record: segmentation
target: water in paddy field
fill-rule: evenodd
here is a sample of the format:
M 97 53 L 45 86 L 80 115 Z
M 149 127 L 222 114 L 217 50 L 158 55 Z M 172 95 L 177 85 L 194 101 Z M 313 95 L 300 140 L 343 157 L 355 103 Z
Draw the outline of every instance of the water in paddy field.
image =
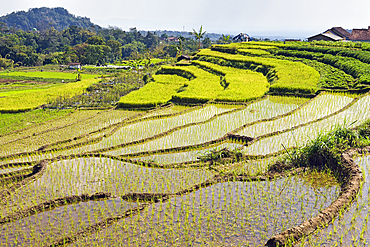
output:
M 219 150 L 224 148 L 228 148 L 229 150 L 233 150 L 244 147 L 242 146 L 244 145 L 233 143 L 223 143 L 219 145 L 204 149 L 194 150 L 182 152 L 176 152 L 164 154 L 155 154 L 132 159 L 135 160 L 146 161 L 150 161 L 162 164 L 171 164 L 187 162 L 194 162 L 198 161 L 198 157 L 203 155 L 210 151 L 211 150 Z
M 360 167 L 364 176 L 364 183 L 358 196 L 351 205 L 348 210 L 344 211 L 341 216 L 335 219 L 334 223 L 325 228 L 318 231 L 301 242 L 298 246 L 370 246 L 370 229 L 368 224 L 370 213 L 370 155 L 357 157 L 355 161 Z
M 21 242 L 21 246 L 45 246 L 62 237 L 71 236 L 87 227 L 95 224 L 109 217 L 121 214 L 126 211 L 137 207 L 137 203 L 127 202 L 119 198 L 108 199 L 110 200 L 98 201 L 90 201 L 59 207 L 52 210 L 43 212 L 27 217 L 8 223 L 4 224 L 0 226 L 0 246 L 18 246 Z
M 13 213 L 17 211 L 21 208 L 27 208 L 49 200 L 73 195 L 90 194 L 94 194 L 100 192 L 108 192 L 118 196 L 133 192 L 150 193 L 174 193 L 203 182 L 214 176 L 211 171 L 199 169 L 164 169 L 150 168 L 105 158 L 80 158 L 53 162 L 48 165 L 44 174 L 38 179 L 29 183 L 17 191 L 9 198 L 8 203 L 0 208 L 0 218 Z
M 274 181 L 254 182 L 226 182 L 207 187 L 186 195 L 173 197 L 167 202 L 153 204 L 136 216 L 124 219 L 99 232 L 93 234 L 72 244 L 72 246 L 113 246 L 118 242 L 125 246 L 262 246 L 272 236 L 284 230 L 297 225 L 314 216 L 333 202 L 337 197 L 340 190 L 339 186 L 333 184 L 326 187 L 312 186 L 302 177 L 297 176 Z

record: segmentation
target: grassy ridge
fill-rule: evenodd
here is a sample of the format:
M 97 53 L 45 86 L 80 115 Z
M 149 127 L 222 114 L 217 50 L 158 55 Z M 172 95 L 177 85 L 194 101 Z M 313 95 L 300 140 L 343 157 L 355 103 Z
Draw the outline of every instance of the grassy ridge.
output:
M 241 55 L 237 55 L 227 54 L 207 49 L 199 51 L 198 56 L 205 56 L 221 58 L 231 62 L 240 63 L 244 63 L 248 66 L 253 65 L 259 65 L 263 66 L 269 70 L 274 72 L 276 81 L 272 82 L 270 89 L 270 91 L 274 92 L 283 93 L 291 93 L 312 94 L 317 91 L 317 84 L 321 75 L 314 69 L 310 67 L 299 62 L 295 62 L 271 58 L 257 57 L 249 57 Z
M 229 67 L 220 66 L 212 63 L 200 61 L 193 61 L 193 65 L 194 64 L 201 66 L 214 71 L 220 74 L 225 74 L 225 82 L 227 86 L 224 91 L 220 92 L 215 99 L 221 101 L 246 101 L 255 99 L 263 96 L 268 90 L 269 84 L 266 78 L 262 73 L 254 72 L 254 71 L 238 69 Z
M 186 84 L 188 80 L 180 76 L 174 75 L 153 75 L 154 80 L 145 85 L 144 87 L 136 91 L 134 91 L 125 96 L 121 98 L 118 104 L 118 108 L 138 108 L 143 107 L 147 108 L 154 107 L 158 105 L 162 104 L 168 101 L 172 98 L 172 95 L 176 94 L 178 90 Z

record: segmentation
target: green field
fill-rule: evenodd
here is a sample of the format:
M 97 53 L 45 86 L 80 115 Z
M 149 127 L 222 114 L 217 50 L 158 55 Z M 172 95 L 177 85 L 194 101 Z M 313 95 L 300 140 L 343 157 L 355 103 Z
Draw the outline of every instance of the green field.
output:
M 218 45 L 199 51 L 190 62 L 163 66 L 155 73 L 132 72 L 136 77 L 121 74 L 122 81 L 138 80 L 138 76 L 146 76 L 146 81 L 135 90 L 121 97 L 117 105 L 104 109 L 34 109 L 59 97 L 68 97 L 85 93 L 87 87 L 99 80 L 92 75 L 82 74 L 82 81 L 61 83 L 52 80 L 74 80 L 75 74 L 55 72 L 22 72 L 0 73 L 21 81 L 5 83 L 0 93 L 0 110 L 7 113 L 0 113 L 0 246 L 273 246 L 367 246 L 370 240 L 368 221 L 370 200 L 368 196 L 370 180 L 370 98 L 368 84 L 367 60 L 368 51 L 357 45 L 325 42 L 314 43 L 300 42 L 249 42 Z M 113 77 L 101 82 L 108 86 L 117 83 L 117 77 Z M 20 78 L 42 78 L 46 80 L 37 79 L 30 83 Z
M 14 112 L 25 111 L 36 108 L 41 105 L 48 103 L 60 97 L 71 97 L 75 95 L 80 94 L 89 86 L 99 81 L 99 79 L 95 79 L 97 75 L 86 74 L 82 74 L 82 80 L 76 82 L 77 77 L 77 73 L 55 72 L 0 72 L 0 78 L 5 80 L 9 79 L 14 80 L 37 82 L 43 82 L 44 84 L 37 83 L 29 84 L 26 88 L 17 86 L 11 90 L 4 90 L 0 91 L 0 112 Z

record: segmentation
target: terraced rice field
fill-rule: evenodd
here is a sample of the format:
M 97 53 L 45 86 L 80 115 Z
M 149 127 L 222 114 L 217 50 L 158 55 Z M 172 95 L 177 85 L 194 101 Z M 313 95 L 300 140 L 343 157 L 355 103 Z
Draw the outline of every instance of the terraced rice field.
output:
M 9 246 L 252 246 L 273 245 L 272 240 L 324 212 L 345 193 L 346 182 L 339 179 L 339 175 L 329 170 L 316 170 L 305 167 L 284 171 L 284 160 L 295 152 L 295 148 L 304 146 L 312 140 L 330 132 L 336 125 L 345 125 L 355 129 L 370 118 L 370 95 L 359 90 L 354 95 L 346 92 L 321 92 L 312 82 L 319 83 L 318 71 L 302 63 L 295 67 L 296 76 L 283 70 L 293 62 L 272 56 L 276 50 L 290 48 L 278 43 L 251 43 L 216 47 L 199 53 L 199 61 L 188 67 L 164 68 L 169 73 L 153 78 L 165 85 L 174 81 L 188 84 L 180 91 L 173 90 L 159 101 L 156 95 L 148 101 L 131 102 L 135 97 L 125 99 L 126 105 L 135 104 L 135 109 L 85 110 L 65 111 L 52 118 L 46 114 L 42 120 L 33 122 L 29 112 L 18 115 L 1 115 L 0 154 L 0 246 Z M 370 240 L 368 227 L 369 155 L 364 151 L 353 158 L 364 178 L 357 198 L 327 226 L 321 226 L 305 235 L 293 240 L 293 244 L 304 246 L 366 246 Z M 257 78 L 258 85 L 251 94 L 244 91 L 242 100 L 217 100 L 217 96 L 224 95 L 229 86 L 231 91 L 233 83 L 238 87 L 251 78 Z M 266 95 L 267 90 L 271 93 L 298 89 L 301 72 L 304 84 L 295 97 Z M 150 110 L 138 110 L 136 106 L 160 105 L 172 98 L 175 103 L 168 103 Z M 211 93 L 206 90 L 197 96 L 194 92 L 218 84 Z M 222 154 L 226 150 L 233 150 L 231 156 L 204 158 Z M 22 119 L 29 124 L 16 124 L 14 119 Z M 184 71 L 194 76 L 184 80 Z M 244 67 L 234 61 L 249 63 Z M 271 77 L 273 66 L 277 77 Z M 311 98 L 300 98 L 302 92 Z M 226 53 L 227 48 L 238 54 Z M 258 96 L 257 87 L 264 92 Z M 272 81 L 277 84 L 271 91 Z M 178 102 L 197 103 L 183 105 Z M 213 80 L 206 85 L 208 79 Z

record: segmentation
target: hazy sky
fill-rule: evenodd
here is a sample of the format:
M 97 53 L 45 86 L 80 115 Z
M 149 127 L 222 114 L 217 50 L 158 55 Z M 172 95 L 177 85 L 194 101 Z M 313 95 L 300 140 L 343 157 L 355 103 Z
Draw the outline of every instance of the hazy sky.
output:
M 190 31 L 194 28 L 198 29 L 202 24 L 206 31 L 211 32 L 235 34 L 241 32 L 245 32 L 253 36 L 264 35 L 279 35 L 295 37 L 310 36 L 324 31 L 334 26 L 341 26 L 348 29 L 357 28 L 367 28 L 370 24 L 370 0 L 306 0 L 302 1 L 296 0 L 183 0 L 59 0 L 0 0 L 0 16 L 19 10 L 26 10 L 37 7 L 64 7 L 71 13 L 78 16 L 89 17 L 91 21 L 103 27 L 114 26 L 127 30 L 131 27 L 136 26 L 138 30 L 181 30 Z

